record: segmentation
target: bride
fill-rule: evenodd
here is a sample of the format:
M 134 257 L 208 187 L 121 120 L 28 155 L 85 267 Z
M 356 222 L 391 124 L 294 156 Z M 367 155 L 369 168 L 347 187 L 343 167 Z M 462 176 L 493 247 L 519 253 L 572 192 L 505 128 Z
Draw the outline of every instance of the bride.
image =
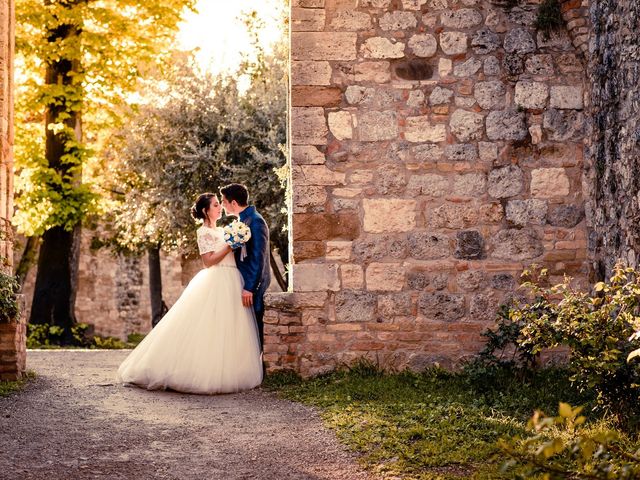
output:
M 197 231 L 198 248 L 205 267 L 193 278 L 177 301 L 157 325 L 130 354 L 119 367 L 117 374 L 118 381 L 152 389 L 170 389 L 183 392 L 209 394 L 235 392 L 256 387 L 262 380 L 262 364 L 257 330 L 253 310 L 249 307 L 244 307 L 240 301 L 243 284 L 241 275 L 236 266 L 232 250 L 224 241 L 222 228 L 216 228 L 215 222 L 221 216 L 222 208 L 216 196 L 210 192 L 200 195 L 190 212 L 194 219 L 201 219 L 205 223 Z

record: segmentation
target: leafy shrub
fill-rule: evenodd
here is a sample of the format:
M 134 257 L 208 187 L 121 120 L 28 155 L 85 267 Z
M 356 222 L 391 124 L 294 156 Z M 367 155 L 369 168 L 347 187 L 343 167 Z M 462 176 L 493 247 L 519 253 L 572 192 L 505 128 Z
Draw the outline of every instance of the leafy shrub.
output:
M 543 32 L 545 39 L 549 39 L 552 31 L 560 30 L 565 24 L 563 19 L 560 5 L 558 0 L 543 0 L 538 9 L 537 16 L 535 23 L 535 28 L 539 31 Z
M 497 313 L 496 326 L 495 330 L 490 328 L 480 334 L 487 339 L 484 347 L 475 358 L 464 366 L 464 371 L 472 382 L 479 386 L 492 384 L 491 379 L 501 376 L 502 372 L 507 371 L 521 378 L 528 376 L 536 367 L 536 363 L 539 355 L 520 343 L 523 322 L 519 320 L 512 320 L 509 315 L 514 304 L 510 303 L 501 305 Z
M 132 333 L 127 336 L 127 345 L 133 347 L 137 346 L 145 337 L 147 335 L 139 333 L 135 332 L 137 333 Z
M 93 342 L 90 348 L 103 349 L 123 349 L 128 347 L 123 341 L 115 337 L 111 337 L 93 336 Z
M 69 347 L 97 349 L 121 349 L 135 347 L 145 336 L 141 334 L 130 334 L 127 343 L 115 337 L 105 337 L 92 334 L 94 328 L 90 325 L 85 323 L 78 323 L 72 329 L 73 342 Z M 47 324 L 28 324 L 27 348 L 59 348 L 62 343 L 64 331 L 61 327 Z
M 533 273 L 525 270 L 523 287 L 528 288 L 535 297 L 533 302 L 514 306 L 510 309 L 509 318 L 522 326 L 518 342 L 520 346 L 533 354 L 539 354 L 543 349 L 564 346 L 571 348 L 569 367 L 572 374 L 570 380 L 582 391 L 595 391 L 598 406 L 605 411 L 612 412 L 620 422 L 630 425 L 640 420 L 640 403 L 637 398 L 640 381 L 640 366 L 634 362 L 628 363 L 627 358 L 633 350 L 639 347 L 640 341 L 632 337 L 640 320 L 638 313 L 640 305 L 640 272 L 617 264 L 609 283 L 599 282 L 594 287 L 594 294 L 577 290 L 571 286 L 571 280 L 568 276 L 558 285 L 545 287 L 529 279 Z M 539 276 L 544 277 L 546 272 L 542 269 Z
M 7 322 L 16 318 L 19 313 L 19 305 L 17 301 L 17 294 L 20 288 L 18 283 L 14 276 L 5 274 L 0 272 L 0 322 Z
M 605 480 L 612 479 L 627 480 L 640 478 L 640 461 L 639 452 L 633 452 L 623 435 L 603 424 L 592 426 L 585 426 L 586 417 L 580 415 L 582 407 L 575 408 L 565 403 L 560 403 L 558 417 L 547 417 L 537 410 L 528 424 L 534 435 L 524 439 L 517 437 L 510 440 L 500 440 L 499 446 L 510 458 L 502 467 L 504 472 L 508 472 L 514 468 L 524 466 L 525 470 L 520 469 L 515 478 L 541 478 L 546 480 L 575 479 L 584 479 Z

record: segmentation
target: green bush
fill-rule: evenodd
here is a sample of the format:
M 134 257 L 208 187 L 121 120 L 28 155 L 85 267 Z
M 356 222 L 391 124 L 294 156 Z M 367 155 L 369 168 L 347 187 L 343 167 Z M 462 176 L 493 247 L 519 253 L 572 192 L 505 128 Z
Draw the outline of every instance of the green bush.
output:
M 510 458 L 503 465 L 502 470 L 506 473 L 517 467 L 518 473 L 514 478 L 541 478 L 545 480 L 579 479 L 607 480 L 612 479 L 627 480 L 640 478 L 640 458 L 628 438 L 603 422 L 592 425 L 585 425 L 586 418 L 580 415 L 582 407 L 575 408 L 565 403 L 560 403 L 558 417 L 547 417 L 538 410 L 527 425 L 534 435 L 524 438 L 516 437 L 510 440 L 499 440 L 500 449 Z
M 19 305 L 17 301 L 17 294 L 20 288 L 19 284 L 14 276 L 5 274 L 0 272 L 0 322 L 7 322 L 16 318 L 19 313 Z
M 571 279 L 567 276 L 562 283 L 549 287 L 541 286 L 539 279 L 544 279 L 546 271 L 525 271 L 523 287 L 528 288 L 535 298 L 532 302 L 514 305 L 509 311 L 509 318 L 522 326 L 518 342 L 520 347 L 536 355 L 544 349 L 565 346 L 570 348 L 569 368 L 572 374 L 570 380 L 582 391 L 594 391 L 596 398 L 597 406 L 607 412 L 611 412 L 623 425 L 632 426 L 640 420 L 640 404 L 637 400 L 640 381 L 640 365 L 634 361 L 627 363 L 627 357 L 640 346 L 640 341 L 632 337 L 640 320 L 638 313 L 640 306 L 640 272 L 616 264 L 613 275 L 608 283 L 600 282 L 595 285 L 593 294 L 575 289 L 571 285 Z M 539 273 L 537 281 L 531 280 L 531 276 Z
M 92 334 L 92 326 L 85 323 L 78 323 L 72 329 L 73 340 L 72 344 L 66 346 L 73 348 L 108 349 L 122 349 L 135 347 L 144 337 L 144 335 L 135 333 L 129 335 L 126 343 L 115 337 L 105 337 Z M 28 324 L 27 348 L 60 348 L 62 341 L 64 332 L 61 327 L 44 324 Z

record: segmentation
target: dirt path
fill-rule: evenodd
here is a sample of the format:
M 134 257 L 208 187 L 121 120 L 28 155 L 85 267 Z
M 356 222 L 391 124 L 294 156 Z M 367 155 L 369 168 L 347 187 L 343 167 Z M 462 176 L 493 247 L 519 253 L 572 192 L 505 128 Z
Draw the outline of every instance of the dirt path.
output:
M 127 356 L 128 351 L 29 351 L 27 366 L 39 375 L 22 393 L 0 400 L 0 479 L 187 479 L 332 479 L 364 479 L 372 478 L 358 467 L 354 457 L 339 444 L 332 432 L 325 429 L 313 409 L 280 399 L 261 389 L 239 394 L 214 396 L 189 395 L 172 392 L 153 392 L 116 385 L 113 378 L 118 365 Z

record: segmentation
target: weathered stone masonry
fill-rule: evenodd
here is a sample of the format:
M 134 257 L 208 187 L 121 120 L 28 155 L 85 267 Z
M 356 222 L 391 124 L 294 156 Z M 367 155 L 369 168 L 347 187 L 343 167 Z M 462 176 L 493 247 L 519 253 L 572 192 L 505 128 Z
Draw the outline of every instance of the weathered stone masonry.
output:
M 498 1 L 456 0 L 297 0 L 292 8 L 292 118 L 294 293 L 270 296 L 265 357 L 272 368 L 292 368 L 308 376 L 364 356 L 391 368 L 418 368 L 436 361 L 448 365 L 480 349 L 480 332 L 493 322 L 495 307 L 512 294 L 519 272 L 533 261 L 544 265 L 557 275 L 567 273 L 585 280 L 587 261 L 582 169 L 586 131 L 584 58 L 589 30 L 584 14 L 588 5 L 577 1 L 562 2 L 568 29 L 548 37 L 534 29 L 538 1 L 522 2 L 510 9 Z
M 1 270 L 6 273 L 11 273 L 13 252 L 12 231 L 10 223 L 13 211 L 13 66 L 14 44 L 14 3 L 10 0 L 2 0 L 0 4 L 0 260 Z M 26 332 L 25 317 L 21 316 L 6 323 L 0 322 L 0 380 L 14 380 L 21 377 L 25 373 L 26 363 L 25 338 Z

